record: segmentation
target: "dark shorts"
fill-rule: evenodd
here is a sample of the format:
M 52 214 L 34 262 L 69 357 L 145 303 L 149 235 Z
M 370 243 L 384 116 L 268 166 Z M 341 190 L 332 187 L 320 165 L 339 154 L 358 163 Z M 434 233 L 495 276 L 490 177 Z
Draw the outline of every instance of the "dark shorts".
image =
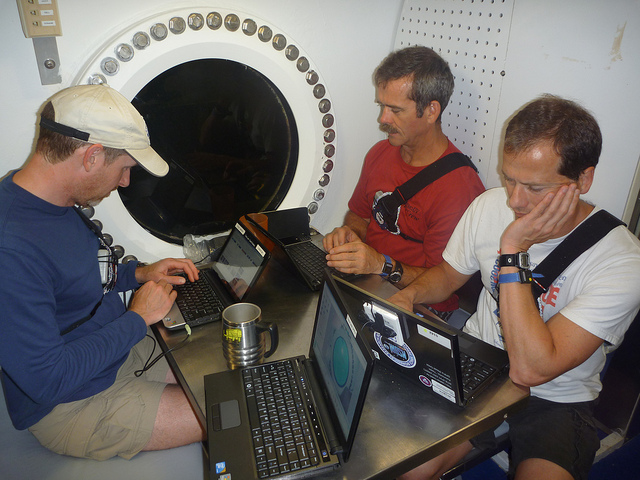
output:
M 530 458 L 539 458 L 547 460 L 565 469 L 577 480 L 587 480 L 589 471 L 600 444 L 593 418 L 593 402 L 564 404 L 552 402 L 531 396 L 525 409 L 509 416 L 507 420 L 511 445 L 510 460 L 510 475 L 514 474 L 519 463 Z M 490 448 L 496 441 L 493 430 L 473 438 L 470 442 L 477 448 Z

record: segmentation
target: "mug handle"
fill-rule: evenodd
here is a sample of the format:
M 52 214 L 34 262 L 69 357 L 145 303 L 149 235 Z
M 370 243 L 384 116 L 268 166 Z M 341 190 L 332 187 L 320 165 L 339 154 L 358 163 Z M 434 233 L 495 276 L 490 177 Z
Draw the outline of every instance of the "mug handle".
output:
M 278 346 L 279 340 L 279 336 L 278 331 L 277 324 L 264 322 L 261 322 L 256 324 L 256 325 L 261 332 L 268 332 L 270 336 L 270 349 L 265 353 L 264 357 L 267 358 L 273 354 L 276 350 Z

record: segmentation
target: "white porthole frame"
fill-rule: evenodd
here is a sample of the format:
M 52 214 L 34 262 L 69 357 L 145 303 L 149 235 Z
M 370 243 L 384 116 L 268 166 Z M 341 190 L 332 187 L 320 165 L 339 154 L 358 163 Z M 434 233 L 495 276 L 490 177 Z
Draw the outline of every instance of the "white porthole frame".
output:
M 75 78 L 73 84 L 105 83 L 119 91 L 130 100 L 151 80 L 172 67 L 191 61 L 206 58 L 228 59 L 247 65 L 265 75 L 280 91 L 288 102 L 296 121 L 299 147 L 298 162 L 292 183 L 279 208 L 289 208 L 305 205 L 312 217 L 321 207 L 330 187 L 337 147 L 337 135 L 333 106 L 326 83 L 308 55 L 288 34 L 258 17 L 235 10 L 201 7 L 177 9 L 155 15 L 132 25 L 108 41 L 85 65 Z M 112 194 L 96 209 L 97 215 L 117 241 L 128 243 L 127 253 L 143 258 L 181 255 L 181 247 L 161 240 L 142 228 L 129 213 L 117 194 Z

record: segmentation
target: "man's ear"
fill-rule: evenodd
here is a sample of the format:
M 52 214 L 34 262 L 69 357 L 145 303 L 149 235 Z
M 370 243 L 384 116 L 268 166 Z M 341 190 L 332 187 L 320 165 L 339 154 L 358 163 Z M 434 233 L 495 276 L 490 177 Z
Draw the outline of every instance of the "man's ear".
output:
M 103 146 L 99 144 L 93 144 L 88 147 L 85 151 L 83 157 L 83 166 L 86 172 L 91 171 L 97 162 L 97 158 L 100 154 L 104 152 Z
M 581 194 L 583 195 L 587 193 L 591 187 L 594 177 L 595 167 L 589 167 L 583 171 L 580 175 L 577 184 Z
M 440 116 L 441 110 L 441 104 L 437 101 L 433 100 L 428 104 L 424 110 L 423 115 L 427 117 L 430 123 L 436 123 Z

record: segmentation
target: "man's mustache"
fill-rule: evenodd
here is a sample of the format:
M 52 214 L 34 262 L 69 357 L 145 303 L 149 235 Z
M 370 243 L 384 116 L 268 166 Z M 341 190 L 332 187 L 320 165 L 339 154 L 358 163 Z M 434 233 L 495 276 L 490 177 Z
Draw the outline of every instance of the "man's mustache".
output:
M 395 134 L 399 132 L 395 129 L 395 128 L 388 124 L 380 124 L 379 129 L 383 132 L 389 134 Z

